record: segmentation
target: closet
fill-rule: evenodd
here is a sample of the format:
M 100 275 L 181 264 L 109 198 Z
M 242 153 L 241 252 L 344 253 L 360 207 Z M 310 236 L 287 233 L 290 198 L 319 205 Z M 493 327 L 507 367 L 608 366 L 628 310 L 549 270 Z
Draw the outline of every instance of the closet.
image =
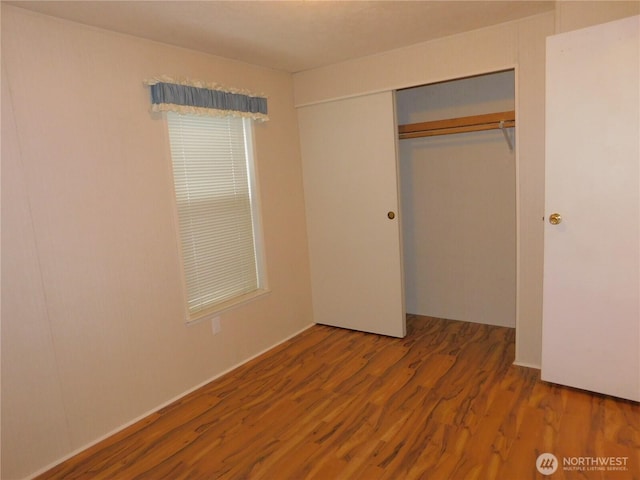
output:
M 298 107 L 314 317 L 316 323 L 399 337 L 406 335 L 405 312 L 515 327 L 516 245 L 514 122 L 514 109 L 514 71 L 510 71 L 395 91 L 383 91 Z M 444 135 L 422 136 L 416 133 L 417 126 L 397 128 L 402 125 L 461 118 L 466 117 L 462 126 L 459 120 L 450 121 L 444 128 L 471 130 Z M 399 139 L 402 128 L 408 128 L 417 138 Z M 485 116 L 498 112 L 499 118 Z
M 404 89 L 396 91 L 396 111 L 398 127 L 398 153 L 405 302 L 407 312 L 444 318 L 511 327 L 515 327 L 516 271 L 516 220 L 515 93 L 514 70 Z

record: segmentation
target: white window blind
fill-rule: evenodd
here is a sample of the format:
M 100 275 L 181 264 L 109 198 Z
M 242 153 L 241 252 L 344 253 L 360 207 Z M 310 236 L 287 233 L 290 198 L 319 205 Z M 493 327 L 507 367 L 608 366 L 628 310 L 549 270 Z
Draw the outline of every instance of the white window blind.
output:
M 187 294 L 189 316 L 192 320 L 235 298 L 254 292 L 261 287 L 256 240 L 256 218 L 252 192 L 252 152 L 250 120 L 236 117 L 216 117 L 180 114 L 167 112 L 176 198 Z

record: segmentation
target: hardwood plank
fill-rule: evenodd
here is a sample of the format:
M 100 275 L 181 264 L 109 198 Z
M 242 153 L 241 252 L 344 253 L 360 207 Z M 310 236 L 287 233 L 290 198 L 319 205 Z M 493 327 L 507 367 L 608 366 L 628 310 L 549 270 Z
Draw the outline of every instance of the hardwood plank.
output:
M 319 479 L 436 479 L 542 479 L 534 464 L 539 453 L 550 452 L 558 457 L 599 456 L 627 457 L 628 469 L 622 472 L 558 470 L 552 479 L 640 479 L 640 406 L 636 403 L 540 382 L 538 371 L 513 365 L 514 329 L 408 315 L 408 336 L 402 339 L 367 334 L 318 325 L 37 477 L 41 479 Z

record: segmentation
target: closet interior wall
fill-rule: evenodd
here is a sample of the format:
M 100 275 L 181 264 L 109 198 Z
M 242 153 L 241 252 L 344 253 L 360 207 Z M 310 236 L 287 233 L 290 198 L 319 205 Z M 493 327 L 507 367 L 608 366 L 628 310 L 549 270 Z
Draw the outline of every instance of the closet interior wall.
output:
M 399 140 L 400 183 L 406 306 L 407 312 L 443 318 L 510 327 L 515 327 L 516 263 L 515 149 L 511 151 L 501 129 Z M 514 70 L 400 90 L 396 94 L 398 125 L 515 110 Z M 514 128 L 508 128 L 510 138 L 515 139 Z

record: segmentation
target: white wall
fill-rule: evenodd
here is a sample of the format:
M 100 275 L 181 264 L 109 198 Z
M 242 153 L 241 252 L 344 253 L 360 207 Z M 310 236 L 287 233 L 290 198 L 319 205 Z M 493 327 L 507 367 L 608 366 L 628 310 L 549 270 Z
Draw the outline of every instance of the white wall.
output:
M 307 245 L 296 116 L 292 95 L 292 78 L 288 74 L 58 20 L 2 4 L 2 478 L 9 480 L 28 475 L 285 339 L 312 323 Z M 188 77 L 266 93 L 271 121 L 255 127 L 256 151 L 261 192 L 270 294 L 222 316 L 220 333 L 214 336 L 209 322 L 185 326 L 176 234 L 173 216 L 170 160 L 164 119 L 149 112 L 149 94 L 142 80 L 160 73 Z
M 295 101 L 298 106 L 377 91 L 392 90 L 502 70 L 516 66 L 517 154 L 516 183 L 518 222 L 517 226 L 518 246 L 517 256 L 518 274 L 516 317 L 517 330 L 516 363 L 539 367 L 541 346 L 543 241 L 544 189 L 544 60 L 545 38 L 554 32 L 555 14 L 551 12 L 521 20 L 465 33 L 380 54 L 300 73 L 294 75 Z
M 516 266 L 515 185 L 515 152 L 511 151 L 500 130 L 399 140 L 400 188 L 402 209 L 403 245 L 406 307 L 408 312 L 437 317 L 511 327 L 515 327 Z M 513 70 L 493 74 L 401 90 L 396 93 L 398 123 L 402 124 L 514 110 L 514 74 Z

